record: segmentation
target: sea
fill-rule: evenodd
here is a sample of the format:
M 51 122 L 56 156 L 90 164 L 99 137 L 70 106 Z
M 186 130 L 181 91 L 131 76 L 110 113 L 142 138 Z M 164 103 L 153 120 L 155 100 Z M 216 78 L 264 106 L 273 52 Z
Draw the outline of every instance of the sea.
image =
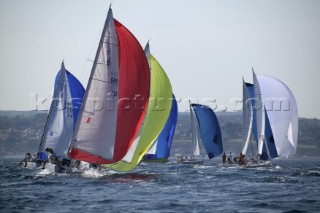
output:
M 69 173 L 50 173 L 46 170 L 19 168 L 18 163 L 22 160 L 18 158 L 1 158 L 0 163 L 0 212 L 127 212 L 233 212 L 320 212 L 320 159 L 294 158 L 274 160 L 267 166 L 253 168 L 236 166 L 232 167 L 221 166 L 220 159 L 207 160 L 200 164 L 187 164 L 177 163 L 172 160 L 166 163 L 142 163 L 131 172 L 121 173 L 109 170 L 96 170 L 90 169 L 82 171 L 76 171 Z

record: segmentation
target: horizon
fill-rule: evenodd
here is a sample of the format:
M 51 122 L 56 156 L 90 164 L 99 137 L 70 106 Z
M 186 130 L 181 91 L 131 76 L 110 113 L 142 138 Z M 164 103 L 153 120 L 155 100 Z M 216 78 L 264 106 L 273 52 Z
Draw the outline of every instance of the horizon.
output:
M 48 110 L 18 110 L 1 110 L 0 108 L 0 112 L 11 113 L 9 112 L 19 113 L 28 112 L 26 113 L 31 112 L 48 113 Z M 242 115 L 242 111 L 214 111 L 217 115 L 226 113 L 227 114 L 233 114 L 233 113 L 235 114 Z M 302 119 L 315 119 L 320 120 L 319 118 L 312 118 L 300 117 L 300 116 L 297 118 Z M 183 111 L 178 111 L 178 113 L 183 114 L 188 114 L 191 112 Z
M 202 1 L 197 4 L 190 0 L 151 2 L 144 0 L 131 1 L 119 0 L 112 3 L 114 17 L 130 30 L 144 48 L 149 39 L 152 53 L 167 73 L 177 99 L 186 100 L 191 97 L 196 100 L 215 100 L 218 111 L 229 107 L 230 100 L 242 98 L 242 76 L 248 82 L 252 82 L 251 67 L 258 74 L 273 76 L 286 84 L 294 94 L 297 101 L 300 118 L 320 118 L 319 106 L 320 100 L 316 94 L 319 75 L 320 62 L 317 57 L 320 53 L 320 2 L 315 0 L 307 1 L 300 0 L 268 1 L 245 0 L 240 2 L 234 1 Z M 27 1 L 0 1 L 0 30 L 2 37 L 0 41 L 0 69 L 1 75 L 0 82 L 0 110 L 11 111 L 29 111 L 36 96 L 41 99 L 49 99 L 53 90 L 54 79 L 64 58 L 66 69 L 72 72 L 86 87 L 97 45 L 108 10 L 110 1 L 64 1 L 44 2 L 40 0 Z M 185 106 L 180 104 L 180 111 L 185 111 Z

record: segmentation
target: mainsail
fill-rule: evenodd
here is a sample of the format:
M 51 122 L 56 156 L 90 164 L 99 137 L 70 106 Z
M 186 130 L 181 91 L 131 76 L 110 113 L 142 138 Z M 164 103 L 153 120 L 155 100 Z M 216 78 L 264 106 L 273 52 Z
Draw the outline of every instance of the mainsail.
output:
M 75 124 L 77 120 L 84 93 L 84 89 L 80 82 L 70 72 L 65 69 L 63 61 L 61 67 L 61 68 L 56 77 L 54 89 L 53 99 L 51 103 L 44 131 L 42 137 L 38 152 L 40 158 L 44 160 L 44 155 L 44 151 L 45 147 L 52 148 L 56 154 L 58 158 L 63 158 L 66 156 L 67 152 L 74 128 Z
M 160 134 L 152 146 L 149 150 L 146 155 L 146 159 L 149 160 L 155 160 L 162 159 L 166 160 L 170 155 L 170 153 L 172 141 L 174 134 L 177 121 L 178 113 L 177 103 L 173 94 L 172 96 L 172 105 L 170 114 L 165 126 L 162 130 Z
M 200 145 L 199 136 L 198 134 L 199 130 L 198 122 L 195 121 L 195 114 L 193 109 L 190 103 L 189 102 L 190 108 L 191 126 L 192 140 L 193 150 L 192 155 L 195 156 L 200 156 L 201 154 L 201 149 Z
M 113 18 L 112 10 L 110 7 L 108 13 L 105 23 L 92 69 L 79 117 L 71 143 L 69 154 L 71 158 L 97 164 L 108 164 L 116 162 L 123 158 L 133 143 L 144 118 L 148 102 L 150 87 L 150 73 L 145 55 L 139 43 L 133 35 L 119 22 Z
M 172 104 L 171 97 L 172 99 L 172 90 L 170 82 L 166 74 L 161 66 L 155 58 L 150 53 L 149 45 L 148 43 L 145 49 L 147 58 L 150 63 L 151 80 L 150 87 L 150 95 L 149 102 L 142 128 L 139 133 L 134 142 L 128 151 L 125 157 L 120 161 L 110 166 L 110 168 L 120 171 L 129 171 L 136 167 L 141 160 L 145 154 L 150 148 L 158 136 L 165 125 L 170 113 Z
M 253 109 L 255 114 L 256 122 L 257 135 L 258 147 L 258 152 L 261 156 L 263 149 L 265 134 L 265 108 L 264 104 L 262 100 L 262 94 L 261 96 L 260 86 L 256 76 L 254 72 L 253 73 L 254 91 L 254 95 L 255 103 Z
M 201 140 L 203 144 L 209 158 L 210 159 L 215 157 L 219 155 L 223 152 L 222 139 L 220 127 L 219 123 L 215 114 L 211 108 L 207 106 L 199 104 L 191 104 L 191 106 L 196 115 L 197 121 L 198 121 L 201 138 Z

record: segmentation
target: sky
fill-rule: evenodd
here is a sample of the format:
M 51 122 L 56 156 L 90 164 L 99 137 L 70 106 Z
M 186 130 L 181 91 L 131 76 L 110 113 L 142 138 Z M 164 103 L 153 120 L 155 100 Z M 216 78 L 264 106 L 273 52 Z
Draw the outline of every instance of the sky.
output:
M 201 0 L 163 0 L 159 1 L 143 0 L 114 0 L 112 3 L 113 15 L 135 35 L 143 48 L 150 39 L 151 52 L 164 68 L 171 82 L 175 96 L 180 100 L 179 111 L 186 111 L 188 98 L 209 105 L 217 111 L 234 111 L 234 100 L 242 99 L 242 76 L 247 82 L 252 82 L 252 67 L 256 73 L 276 77 L 285 83 L 295 95 L 298 105 L 299 117 L 320 118 L 320 99 L 318 86 L 320 78 L 320 1 L 314 0 Z M 49 100 L 53 90 L 54 79 L 64 59 L 66 68 L 71 72 L 86 86 L 102 29 L 111 0 L 0 0 L 0 110 L 25 110 L 44 109 L 49 106 Z

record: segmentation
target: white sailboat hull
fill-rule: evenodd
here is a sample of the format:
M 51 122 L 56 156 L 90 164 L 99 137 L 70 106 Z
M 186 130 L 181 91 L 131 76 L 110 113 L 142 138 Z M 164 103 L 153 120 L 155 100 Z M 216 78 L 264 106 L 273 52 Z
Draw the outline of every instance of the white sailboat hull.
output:
M 40 165 L 35 162 L 29 162 L 21 161 L 20 164 L 21 167 L 24 168 L 33 169 L 40 166 Z

